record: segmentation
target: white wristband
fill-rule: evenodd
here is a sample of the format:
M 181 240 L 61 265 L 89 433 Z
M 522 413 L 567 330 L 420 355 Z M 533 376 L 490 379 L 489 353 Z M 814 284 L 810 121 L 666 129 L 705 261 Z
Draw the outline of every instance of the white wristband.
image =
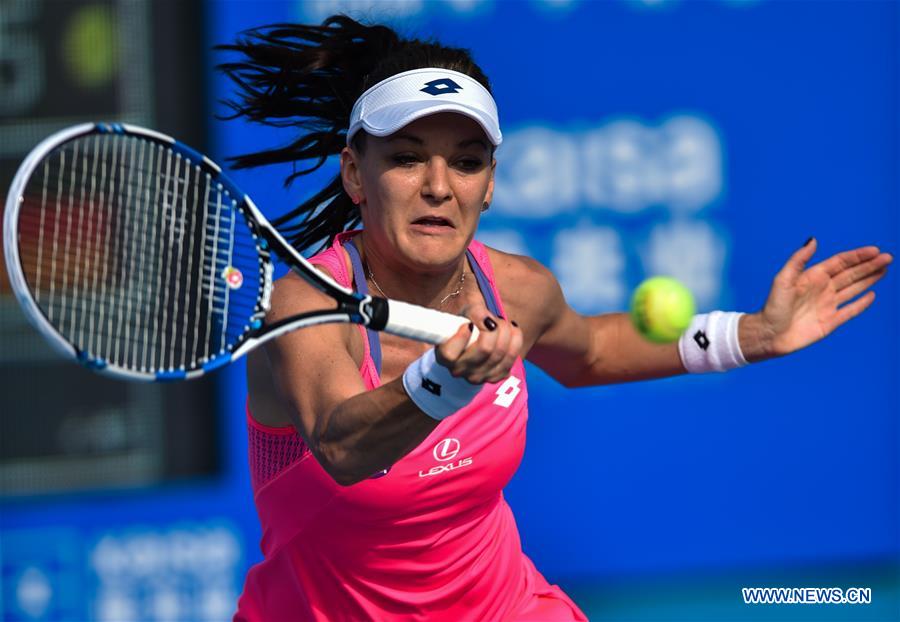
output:
M 692 321 L 679 340 L 678 347 L 681 360 L 689 373 L 703 373 L 713 371 L 721 372 L 747 365 L 739 345 L 738 330 L 739 320 L 743 313 L 714 311 L 708 314 L 695 315 Z
M 434 348 L 430 348 L 427 352 L 410 364 L 403 374 L 403 386 L 410 398 L 424 413 L 437 420 L 442 420 L 469 404 L 482 388 L 482 385 L 473 384 L 464 379 L 452 376 L 449 370 L 436 361 Z

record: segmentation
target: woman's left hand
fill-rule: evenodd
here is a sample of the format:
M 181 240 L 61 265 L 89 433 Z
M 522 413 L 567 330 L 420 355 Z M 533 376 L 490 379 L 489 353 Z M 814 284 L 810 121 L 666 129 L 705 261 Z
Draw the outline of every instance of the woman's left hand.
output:
M 817 240 L 811 239 L 790 258 L 775 278 L 763 311 L 741 319 L 741 346 L 745 356 L 750 362 L 793 352 L 822 339 L 844 323 L 863 312 L 874 301 L 875 293 L 868 290 L 885 275 L 893 257 L 874 246 L 867 246 L 839 253 L 811 267 L 805 267 L 817 248 Z

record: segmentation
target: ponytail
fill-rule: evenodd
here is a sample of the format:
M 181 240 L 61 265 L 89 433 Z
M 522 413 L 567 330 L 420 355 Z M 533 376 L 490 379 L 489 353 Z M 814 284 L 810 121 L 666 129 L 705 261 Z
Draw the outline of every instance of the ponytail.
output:
M 285 178 L 285 187 L 299 177 L 317 171 L 331 156 L 338 155 L 346 144 L 346 132 L 354 102 L 367 88 L 388 77 L 404 71 L 425 67 L 440 67 L 467 73 L 491 91 L 487 78 L 472 60 L 468 50 L 444 47 L 437 43 L 401 39 L 395 31 L 383 25 L 366 26 L 346 16 L 336 15 L 325 20 L 321 26 L 286 24 L 275 24 L 245 31 L 234 44 L 215 46 L 219 49 L 242 54 L 240 61 L 222 63 L 218 67 L 236 84 L 238 99 L 223 102 L 232 111 L 222 119 L 244 118 L 271 127 L 292 127 L 300 130 L 300 135 L 287 146 L 230 157 L 235 168 L 242 169 L 278 163 L 302 161 L 306 164 Z M 302 252 L 318 242 L 324 247 L 330 245 L 337 234 L 361 223 L 359 208 L 344 191 L 340 175 L 336 175 L 324 188 L 287 213 L 271 221 L 296 249 Z M 353 139 L 353 147 L 362 152 L 366 134 L 360 130 Z

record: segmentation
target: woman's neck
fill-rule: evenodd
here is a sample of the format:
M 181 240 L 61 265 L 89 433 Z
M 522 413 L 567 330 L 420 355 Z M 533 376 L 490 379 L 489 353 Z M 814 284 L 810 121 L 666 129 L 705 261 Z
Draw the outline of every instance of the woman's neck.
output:
M 465 306 L 466 293 L 475 281 L 465 254 L 449 265 L 433 269 L 426 272 L 413 269 L 395 260 L 391 261 L 384 257 L 373 244 L 366 244 L 364 231 L 356 237 L 357 247 L 360 252 L 371 293 L 393 299 L 449 312 L 457 311 Z

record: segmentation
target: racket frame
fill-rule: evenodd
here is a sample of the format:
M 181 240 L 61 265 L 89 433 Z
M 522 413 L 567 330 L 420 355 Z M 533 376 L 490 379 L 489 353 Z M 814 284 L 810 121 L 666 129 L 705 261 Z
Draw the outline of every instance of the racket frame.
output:
M 4 219 L 4 254 L 13 291 L 29 321 L 58 353 L 102 374 L 136 381 L 170 381 L 196 378 L 231 362 L 271 339 L 299 328 L 325 323 L 350 322 L 437 345 L 454 334 L 459 327 L 470 322 L 466 318 L 402 302 L 357 293 L 318 270 L 287 241 L 264 216 L 248 195 L 241 191 L 213 160 L 168 135 L 130 124 L 106 123 L 86 123 L 64 129 L 46 138 L 31 151 L 20 166 L 13 180 L 6 200 Z M 65 143 L 81 136 L 95 133 L 132 135 L 162 144 L 203 169 L 230 194 L 256 240 L 262 269 L 262 286 L 255 311 L 241 336 L 223 351 L 212 356 L 198 368 L 188 371 L 181 368 L 147 372 L 122 367 L 79 350 L 54 327 L 34 300 L 21 265 L 18 241 L 18 216 L 28 181 L 46 156 Z M 272 249 L 296 273 L 310 284 L 334 298 L 337 304 L 335 308 L 295 315 L 267 326 L 263 324 L 265 313 L 269 310 L 274 268 L 271 258 Z M 478 337 L 476 328 L 470 342 Z
M 44 316 L 31 294 L 21 264 L 18 243 L 18 217 L 20 205 L 24 202 L 24 190 L 33 172 L 48 153 L 60 145 L 70 140 L 94 131 L 96 124 L 86 123 L 70 127 L 53 134 L 42 141 L 28 154 L 14 176 L 5 204 L 3 229 L 4 257 L 12 289 L 29 322 L 44 336 L 53 349 L 65 357 L 78 360 L 78 350 L 55 329 Z

